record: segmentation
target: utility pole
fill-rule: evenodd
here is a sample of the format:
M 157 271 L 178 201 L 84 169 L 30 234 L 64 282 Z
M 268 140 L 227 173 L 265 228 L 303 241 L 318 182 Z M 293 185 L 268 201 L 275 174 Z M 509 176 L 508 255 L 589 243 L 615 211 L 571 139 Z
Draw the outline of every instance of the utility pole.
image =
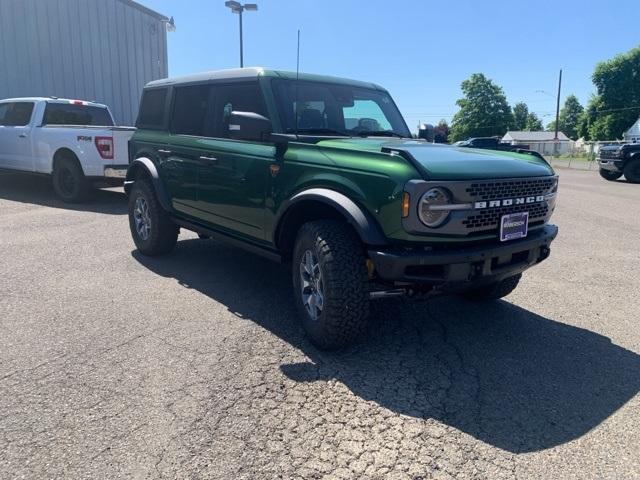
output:
M 559 120 L 560 100 L 561 91 L 562 77 L 562 69 L 560 69 L 557 96 L 556 114 L 555 131 L 555 135 L 554 140 L 558 141 Z
M 554 153 L 556 157 L 558 156 L 559 138 L 558 139 L 559 125 L 559 121 L 560 99 L 561 92 L 562 76 L 562 69 L 560 69 L 559 76 L 556 109 L 555 134 L 554 139 Z

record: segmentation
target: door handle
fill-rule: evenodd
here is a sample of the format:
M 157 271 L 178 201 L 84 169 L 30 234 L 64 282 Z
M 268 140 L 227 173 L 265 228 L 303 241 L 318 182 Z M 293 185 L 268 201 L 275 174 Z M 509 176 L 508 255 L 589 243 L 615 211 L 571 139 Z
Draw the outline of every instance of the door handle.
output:
M 27 135 L 23 133 L 24 134 L 20 134 L 19 137 L 20 138 L 27 138 Z
M 199 159 L 200 160 L 206 162 L 211 162 L 215 163 L 219 160 L 217 158 L 213 157 L 204 156 L 200 156 Z
M 158 153 L 162 155 L 168 155 L 172 153 L 170 150 L 168 150 L 158 149 L 157 152 Z

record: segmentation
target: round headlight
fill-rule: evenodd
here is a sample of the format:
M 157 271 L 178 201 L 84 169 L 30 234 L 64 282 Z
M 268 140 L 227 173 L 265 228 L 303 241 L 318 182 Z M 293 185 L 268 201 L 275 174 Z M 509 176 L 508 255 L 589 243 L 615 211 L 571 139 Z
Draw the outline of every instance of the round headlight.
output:
M 450 203 L 450 195 L 444 188 L 436 187 L 429 190 L 421 197 L 418 209 L 419 218 L 426 226 L 434 228 L 443 224 L 450 214 L 450 210 L 444 209 L 440 209 L 437 207 L 445 206 Z

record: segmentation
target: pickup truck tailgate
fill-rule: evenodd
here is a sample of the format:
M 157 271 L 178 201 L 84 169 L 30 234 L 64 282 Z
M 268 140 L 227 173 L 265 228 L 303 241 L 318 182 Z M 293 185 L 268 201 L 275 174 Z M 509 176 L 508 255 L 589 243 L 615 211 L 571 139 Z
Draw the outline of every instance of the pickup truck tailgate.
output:
M 128 165 L 129 161 L 128 143 L 136 128 L 128 127 L 111 127 L 114 145 L 114 154 L 112 164 L 115 165 Z

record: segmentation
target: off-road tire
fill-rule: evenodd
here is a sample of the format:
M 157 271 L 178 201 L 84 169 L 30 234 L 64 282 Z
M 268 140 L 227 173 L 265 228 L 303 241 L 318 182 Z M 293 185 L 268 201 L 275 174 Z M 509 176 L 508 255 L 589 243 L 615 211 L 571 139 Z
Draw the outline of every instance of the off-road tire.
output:
M 622 172 L 617 172 L 601 169 L 599 171 L 601 177 L 609 181 L 614 181 L 618 179 L 622 176 Z
M 624 169 L 624 175 L 627 181 L 635 184 L 640 183 L 640 159 L 634 159 L 636 160 L 628 161 Z
M 504 279 L 498 282 L 463 292 L 463 296 L 467 299 L 473 301 L 488 301 L 497 300 L 510 294 L 518 285 L 521 278 L 522 274 L 517 274 L 517 275 Z
M 155 256 L 165 254 L 171 252 L 174 248 L 176 244 L 179 232 L 179 228 L 172 222 L 168 214 L 162 207 L 157 199 L 153 188 L 150 182 L 146 180 L 137 180 L 133 185 L 130 192 L 128 201 L 129 223 L 132 237 L 137 248 L 141 253 L 147 256 Z M 143 198 L 148 208 L 148 216 L 150 223 L 149 233 L 147 238 L 142 238 L 137 229 L 134 214 L 136 207 L 137 198 Z
M 62 158 L 55 163 L 52 175 L 52 182 L 54 190 L 57 196 L 65 202 L 70 203 L 79 203 L 87 200 L 91 191 L 91 185 L 86 178 L 77 160 L 68 158 Z
M 346 223 L 333 220 L 320 220 L 304 224 L 298 232 L 293 252 L 292 269 L 295 301 L 305 331 L 313 344 L 322 349 L 328 350 L 337 349 L 352 343 L 365 331 L 368 322 L 369 310 L 368 280 L 363 246 L 355 231 Z M 308 249 L 316 256 L 322 277 L 324 302 L 320 314 L 314 320 L 307 310 L 302 298 L 302 280 L 300 270 L 303 257 Z

